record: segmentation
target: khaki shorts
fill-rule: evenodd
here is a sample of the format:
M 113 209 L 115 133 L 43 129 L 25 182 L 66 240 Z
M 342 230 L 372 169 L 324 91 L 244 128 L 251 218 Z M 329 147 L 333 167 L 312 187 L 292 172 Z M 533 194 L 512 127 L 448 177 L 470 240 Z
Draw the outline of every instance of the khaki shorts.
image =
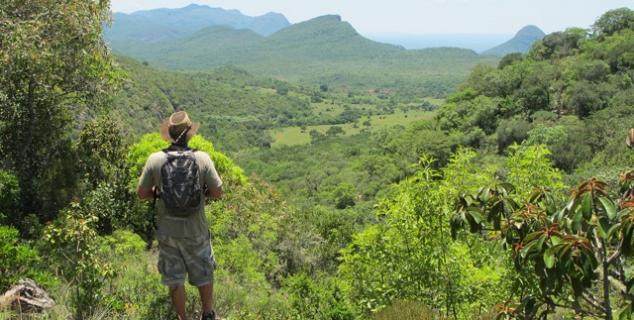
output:
M 199 287 L 213 282 L 213 275 L 215 267 L 215 261 L 209 236 L 198 238 L 177 238 L 157 235 L 159 251 L 158 269 L 162 277 L 162 284 L 169 286 L 184 285 L 186 275 L 188 275 L 188 282 L 194 286 Z

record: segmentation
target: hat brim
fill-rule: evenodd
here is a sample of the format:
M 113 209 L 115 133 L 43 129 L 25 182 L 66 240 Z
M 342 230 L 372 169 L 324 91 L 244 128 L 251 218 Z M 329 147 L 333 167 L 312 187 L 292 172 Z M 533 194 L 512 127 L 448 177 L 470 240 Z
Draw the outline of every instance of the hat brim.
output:
M 161 125 L 159 129 L 161 137 L 165 140 L 169 142 L 175 142 L 173 138 L 170 136 L 169 131 L 169 120 L 165 120 Z M 189 130 L 186 135 L 186 141 L 189 141 L 197 132 L 200 126 L 200 123 L 197 123 L 193 122 Z

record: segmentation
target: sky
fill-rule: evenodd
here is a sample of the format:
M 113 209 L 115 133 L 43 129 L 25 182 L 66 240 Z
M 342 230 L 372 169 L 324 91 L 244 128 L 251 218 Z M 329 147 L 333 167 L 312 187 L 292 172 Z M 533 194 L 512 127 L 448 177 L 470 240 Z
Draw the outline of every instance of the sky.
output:
M 568 27 L 588 27 L 603 13 L 608 10 L 623 7 L 634 8 L 634 0 L 386 0 L 224 0 L 112 0 L 112 11 L 129 13 L 134 11 L 161 8 L 178 8 L 194 3 L 227 9 L 237 9 L 248 15 L 260 15 L 271 11 L 282 13 L 293 23 L 304 21 L 325 14 L 337 14 L 350 23 L 362 34 L 405 34 L 414 35 L 437 34 L 512 34 L 525 25 L 535 24 L 547 33 L 563 30 Z

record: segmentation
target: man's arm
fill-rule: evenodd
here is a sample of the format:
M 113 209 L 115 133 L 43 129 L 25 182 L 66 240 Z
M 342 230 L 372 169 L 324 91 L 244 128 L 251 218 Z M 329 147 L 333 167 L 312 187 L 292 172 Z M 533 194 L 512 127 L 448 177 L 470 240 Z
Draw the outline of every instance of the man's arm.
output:
M 153 198 L 154 196 L 154 187 L 150 188 L 142 187 L 144 186 L 139 186 L 137 189 L 137 194 L 140 200 L 148 200 Z
M 154 162 L 152 160 L 152 156 L 149 157 L 142 171 L 141 177 L 139 179 L 137 190 L 137 194 L 140 200 L 148 200 L 153 199 L 154 195 L 154 191 L 156 187 L 154 184 L 153 173 L 152 167 Z
M 213 200 L 217 200 L 221 199 L 224 194 L 222 187 L 223 186 L 220 186 L 216 187 L 208 187 L 205 196 L 210 199 Z
M 211 159 L 208 154 L 205 154 L 205 157 L 203 157 L 205 165 L 204 176 L 204 182 L 207 188 L 205 195 L 208 199 L 213 200 L 219 200 L 223 195 L 222 181 L 219 176 Z

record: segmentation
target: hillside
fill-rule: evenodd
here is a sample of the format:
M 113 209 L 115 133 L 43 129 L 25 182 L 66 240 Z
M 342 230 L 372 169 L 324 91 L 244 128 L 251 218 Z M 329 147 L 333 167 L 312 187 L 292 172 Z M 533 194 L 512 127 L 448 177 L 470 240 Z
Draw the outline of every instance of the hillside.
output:
M 526 53 L 535 42 L 543 38 L 546 34 L 536 26 L 530 25 L 524 27 L 517 32 L 513 38 L 497 46 L 482 52 L 483 55 L 489 55 L 501 57 L 511 53 Z
M 233 152 L 247 147 L 265 146 L 290 140 L 294 144 L 293 136 L 300 136 L 304 139 L 309 139 L 307 130 L 317 129 L 324 132 L 333 125 L 345 125 L 349 133 L 393 125 L 397 119 L 412 121 L 420 117 L 426 116 L 425 111 L 436 107 L 426 98 L 411 99 L 392 94 L 325 90 L 316 86 L 305 86 L 255 76 L 235 67 L 220 67 L 206 72 L 183 73 L 161 70 L 127 57 L 117 56 L 118 65 L 128 74 L 122 89 L 114 98 L 114 105 L 121 121 L 126 124 L 123 129 L 133 137 L 155 130 L 162 120 L 175 110 L 186 110 L 205 124 L 201 129 L 202 133 L 214 139 L 222 150 Z M 290 133 L 274 139 L 272 130 L 297 128 L 298 133 Z M 361 126 L 366 120 L 375 125 Z M 220 33 L 215 33 L 218 38 Z
M 468 70 L 479 63 L 495 64 L 496 58 L 479 56 L 471 50 L 451 48 L 442 48 L 419 50 L 406 50 L 401 47 L 374 42 L 363 37 L 348 23 L 341 20 L 340 16 L 328 15 L 292 25 L 266 37 L 248 31 L 217 27 L 200 30 L 187 38 L 163 41 L 158 43 L 122 42 L 112 42 L 113 49 L 159 67 L 180 70 L 205 70 L 228 64 L 236 65 L 252 73 L 292 81 L 303 81 L 315 84 L 325 83 L 332 86 L 367 89 L 384 88 L 427 95 L 443 96 L 466 77 Z
M 202 29 L 213 26 L 223 26 L 238 30 L 246 29 L 262 35 L 269 35 L 288 26 L 289 22 L 283 15 L 271 12 L 264 15 L 255 17 L 247 16 L 236 10 L 228 10 L 201 5 L 192 4 L 186 7 L 177 9 L 159 9 L 139 11 L 128 14 L 122 13 L 114 13 L 112 19 L 112 26 L 104 31 L 105 38 L 113 44 L 131 42 L 153 43 L 187 37 Z

